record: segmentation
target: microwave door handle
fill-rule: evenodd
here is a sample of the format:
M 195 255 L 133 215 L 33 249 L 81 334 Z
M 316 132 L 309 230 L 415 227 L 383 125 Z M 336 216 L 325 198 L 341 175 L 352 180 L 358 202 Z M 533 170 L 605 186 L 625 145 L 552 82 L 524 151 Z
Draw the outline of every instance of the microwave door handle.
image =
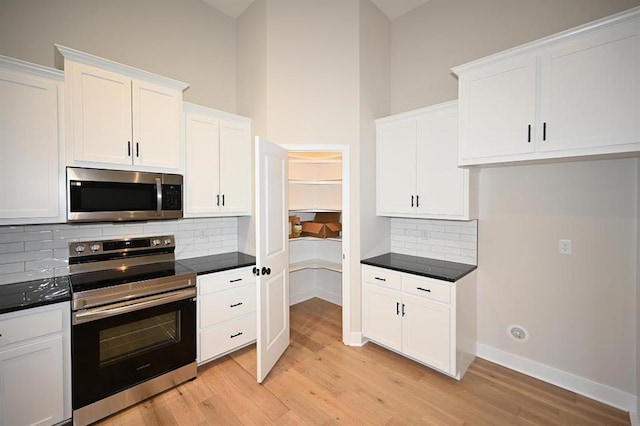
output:
M 161 216 L 162 214 L 162 182 L 160 177 L 156 177 L 155 179 L 156 183 L 157 206 L 157 210 L 156 212 L 157 216 Z

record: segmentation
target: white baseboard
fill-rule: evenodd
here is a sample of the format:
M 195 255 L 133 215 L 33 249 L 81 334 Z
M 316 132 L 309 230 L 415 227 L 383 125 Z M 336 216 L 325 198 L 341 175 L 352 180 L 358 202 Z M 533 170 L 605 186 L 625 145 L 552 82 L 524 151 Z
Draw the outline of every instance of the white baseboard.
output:
M 637 396 L 575 375 L 535 361 L 494 348 L 490 346 L 477 343 L 477 356 L 508 368 L 563 388 L 622 410 L 630 412 L 632 424 L 635 416 L 637 421 Z
M 335 294 L 327 291 L 321 288 L 317 288 L 316 290 L 315 297 L 317 297 L 324 300 L 339 306 L 342 306 L 342 295 L 340 294 Z
M 640 426 L 640 419 L 637 412 L 630 412 L 630 422 L 632 426 Z
M 311 290 L 302 292 L 299 292 L 294 294 L 290 294 L 290 300 L 289 302 L 290 306 L 297 304 L 310 299 L 316 296 L 312 288 Z

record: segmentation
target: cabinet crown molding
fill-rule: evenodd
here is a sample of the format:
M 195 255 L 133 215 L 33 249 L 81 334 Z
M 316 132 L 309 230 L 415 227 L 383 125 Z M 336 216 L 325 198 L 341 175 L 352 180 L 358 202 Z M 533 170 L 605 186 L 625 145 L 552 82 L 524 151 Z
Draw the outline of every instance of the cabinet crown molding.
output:
M 377 124 L 382 124 L 388 122 L 393 122 L 402 119 L 408 119 L 415 118 L 418 116 L 430 113 L 436 113 L 439 111 L 447 111 L 458 107 L 458 99 L 454 100 L 448 101 L 442 103 L 436 104 L 421 108 L 387 116 L 376 119 L 375 122 Z
M 200 105 L 187 102 L 183 102 L 183 113 L 192 113 L 206 115 L 214 115 L 219 118 L 222 119 L 244 122 L 250 124 L 252 120 L 251 118 L 228 112 Z
M 52 68 L 40 65 L 1 55 L 0 56 L 0 68 L 20 72 L 26 72 L 37 76 L 54 79 L 60 81 L 64 81 L 64 74 L 62 71 Z
M 187 83 L 183 82 L 142 70 L 126 65 L 67 47 L 55 44 L 56 49 L 60 52 L 65 61 L 68 60 L 96 67 L 127 76 L 128 77 L 157 84 L 167 87 L 183 91 L 190 85 Z M 57 64 L 58 67 L 64 69 L 64 64 Z
M 620 24 L 626 21 L 631 21 L 640 19 L 640 6 L 616 14 L 579 26 L 527 43 L 490 55 L 481 58 L 452 68 L 451 71 L 458 76 L 469 71 L 481 66 L 490 64 L 497 60 L 504 60 L 516 56 L 520 56 L 528 54 L 535 55 L 540 49 L 551 46 L 557 43 L 614 25 Z

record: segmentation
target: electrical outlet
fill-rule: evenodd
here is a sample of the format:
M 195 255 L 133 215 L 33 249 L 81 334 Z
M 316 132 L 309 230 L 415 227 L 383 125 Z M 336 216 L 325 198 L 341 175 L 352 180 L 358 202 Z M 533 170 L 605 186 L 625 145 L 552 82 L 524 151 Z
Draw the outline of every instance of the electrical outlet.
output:
M 559 243 L 559 253 L 563 255 L 570 255 L 572 252 L 572 244 L 571 240 L 560 240 Z

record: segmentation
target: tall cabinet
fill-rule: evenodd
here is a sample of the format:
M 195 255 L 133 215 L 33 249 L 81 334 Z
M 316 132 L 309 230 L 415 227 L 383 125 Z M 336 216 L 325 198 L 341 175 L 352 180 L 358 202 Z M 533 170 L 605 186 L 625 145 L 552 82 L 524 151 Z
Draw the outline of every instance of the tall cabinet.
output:
M 299 217 L 302 222 L 314 220 L 316 213 L 323 212 L 342 212 L 343 205 L 342 194 L 342 174 L 343 160 L 341 152 L 300 152 L 290 151 L 289 156 L 289 215 Z M 290 303 L 294 304 L 313 297 L 318 297 L 342 306 L 342 237 L 320 238 L 305 235 L 290 239 Z

